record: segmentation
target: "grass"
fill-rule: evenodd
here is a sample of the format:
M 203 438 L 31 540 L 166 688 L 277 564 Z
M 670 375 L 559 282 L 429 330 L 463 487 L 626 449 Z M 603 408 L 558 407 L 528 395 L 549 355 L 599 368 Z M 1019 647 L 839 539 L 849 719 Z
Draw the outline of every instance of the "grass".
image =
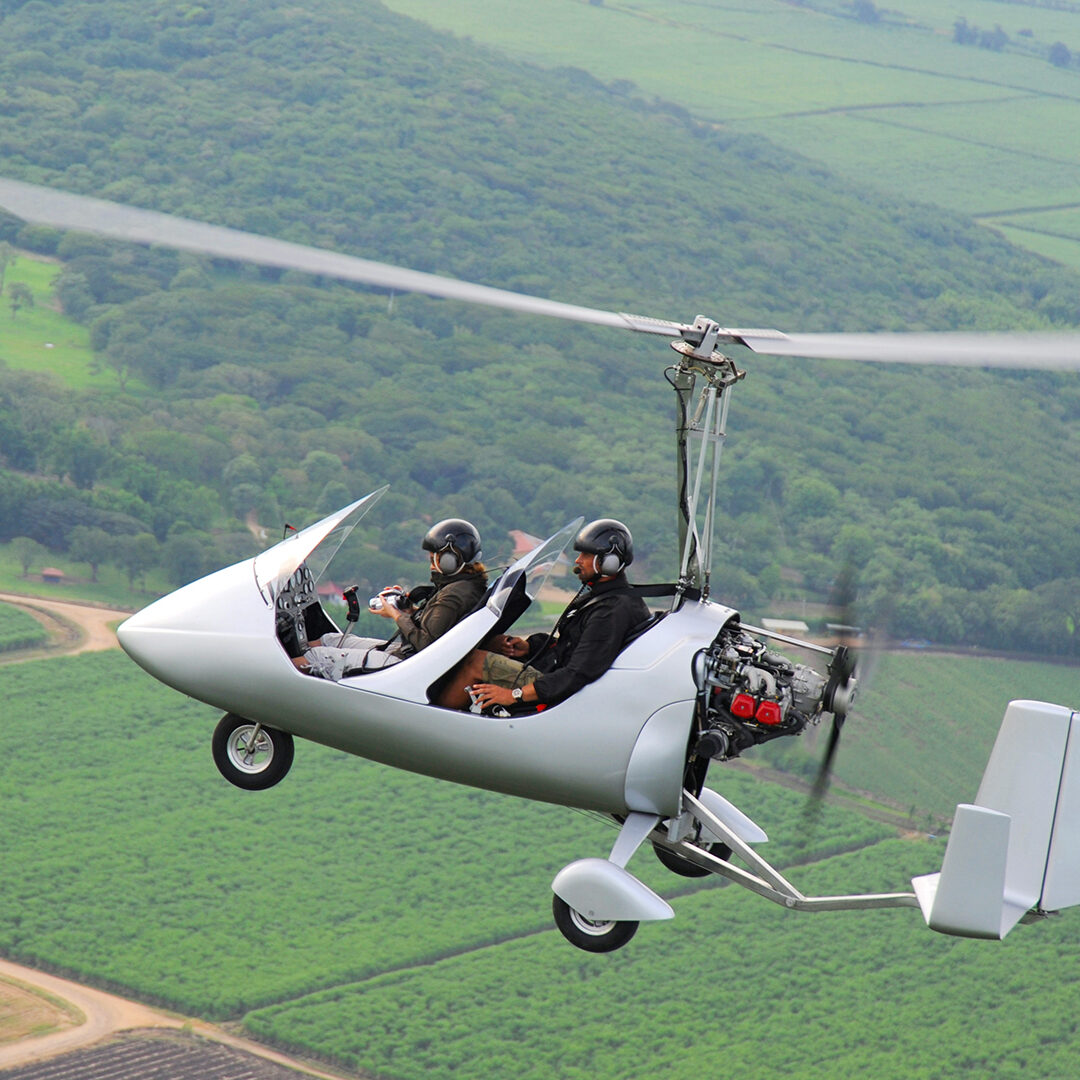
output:
M 349 1068 L 397 1080 L 481 1080 L 512 1075 L 526 1080 L 627 1080 L 652 1077 L 688 1080 L 717 1075 L 736 1080 L 774 1076 L 818 1080 L 984 1077 L 1061 1078 L 1074 1072 L 1075 1035 L 1073 958 L 1080 935 L 1080 919 L 1075 911 L 1052 923 L 1019 928 L 1002 944 L 945 938 L 926 930 L 918 910 L 810 914 L 786 912 L 733 888 L 701 892 L 681 901 L 675 922 L 644 924 L 627 948 L 610 956 L 589 956 L 569 948 L 553 931 L 419 969 L 398 972 L 253 1014 L 245 1023 L 254 1033 L 325 1053 Z M 798 879 L 813 894 L 890 888 L 942 856 L 941 843 L 891 840 L 810 868 Z
M 0 309 L 0 361 L 10 369 L 32 371 L 50 374 L 73 388 L 113 389 L 116 384 L 115 375 L 95 367 L 87 328 L 64 316 L 59 310 L 53 293 L 52 282 L 59 270 L 58 263 L 24 252 L 18 252 L 16 258 L 8 265 L 5 276 L 5 293 Z M 28 285 L 34 297 L 34 308 L 22 307 L 13 318 L 7 297 L 8 286 L 17 282 Z
M 1060 237 L 1042 235 L 1021 228 L 995 223 L 994 228 L 1017 246 L 1025 246 L 1041 255 L 1068 266 L 1080 269 L 1080 242 Z
M 836 772 L 837 778 L 848 786 L 885 799 L 904 811 L 911 811 L 913 824 L 932 828 L 951 820 L 956 804 L 973 799 L 1008 702 L 1014 699 L 1037 699 L 1080 709 L 1080 667 L 1005 659 L 973 658 L 940 654 L 892 653 L 882 656 L 845 727 Z M 776 764 L 801 771 L 799 760 L 788 757 L 798 752 L 820 754 L 824 741 L 819 739 L 815 747 L 807 740 L 777 748 L 784 759 Z
M 199 1015 L 240 1017 L 252 1034 L 389 1078 L 588 1077 L 592 1080 L 701 1076 L 722 1057 L 725 1077 L 748 1078 L 773 1073 L 802 1078 L 976 1076 L 1059 1077 L 1074 1034 L 1072 965 L 1080 933 L 1076 912 L 1046 925 L 1018 928 L 1003 946 L 933 936 L 914 910 L 810 915 L 790 913 L 716 881 L 692 882 L 666 873 L 646 850 L 635 856 L 630 869 L 673 901 L 675 921 L 645 925 L 625 951 L 595 957 L 573 950 L 550 925 L 549 886 L 556 869 L 575 858 L 606 855 L 615 833 L 593 817 L 433 781 L 301 742 L 291 776 L 271 792 L 242 793 L 217 776 L 207 748 L 216 713 L 151 681 L 114 651 L 0 669 L 5 703 L 0 772 L 0 953 Z M 843 777 L 863 769 L 875 792 L 894 792 L 916 777 L 935 798 L 947 789 L 952 804 L 970 796 L 1007 698 L 1030 693 L 1065 701 L 1080 688 L 1076 668 L 917 654 L 885 659 L 876 686 L 875 722 L 856 715 L 846 730 Z M 771 833 L 766 853 L 808 895 L 904 889 L 910 876 L 940 866 L 942 841 L 895 841 L 886 827 L 829 806 L 818 823 L 806 820 L 802 795 L 720 767 L 709 781 Z
M 258 793 L 238 791 L 216 774 L 208 743 L 218 714 L 156 684 L 116 651 L 0 668 L 6 709 L 0 732 L 0 804 L 6 809 L 0 844 L 0 952 L 22 962 L 47 965 L 175 1007 L 219 1017 L 550 929 L 550 882 L 559 867 L 579 857 L 606 855 L 615 836 L 610 824 L 571 811 L 425 779 L 302 742 L 292 772 L 278 788 Z M 771 832 L 770 857 L 782 862 L 809 860 L 876 841 L 890 831 L 851 812 L 831 808 L 817 831 L 801 827 L 802 796 L 722 770 L 715 782 Z M 685 892 L 686 882 L 667 873 L 647 850 L 636 857 L 633 870 L 658 890 Z
M 44 643 L 48 636 L 47 632 L 39 622 L 27 613 L 6 603 L 0 603 L 0 652 L 6 652 L 25 648 Z
M 53 584 L 42 581 L 40 575 L 41 566 L 31 566 L 29 573 L 24 576 L 21 564 L 15 557 L 9 544 L 0 544 L 0 591 L 57 600 L 85 601 L 130 610 L 139 609 L 171 589 L 163 579 L 149 574 L 145 588 L 131 587 L 123 571 L 108 565 L 99 566 L 98 583 L 90 582 L 91 572 L 89 565 L 70 561 L 66 556 L 49 553 L 43 565 L 55 566 L 65 572 L 65 583 Z

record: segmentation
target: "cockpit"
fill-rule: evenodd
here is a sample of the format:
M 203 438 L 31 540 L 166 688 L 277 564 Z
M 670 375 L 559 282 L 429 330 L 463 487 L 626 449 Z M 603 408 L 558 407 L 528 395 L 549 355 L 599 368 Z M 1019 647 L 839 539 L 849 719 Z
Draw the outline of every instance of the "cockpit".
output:
M 352 532 L 387 488 L 383 488 L 303 531 L 295 533 L 257 557 L 254 564 L 256 580 L 264 600 L 275 608 L 275 636 L 289 658 L 300 657 L 311 644 L 329 634 L 349 632 L 352 624 L 335 597 L 320 596 L 319 586 L 322 581 L 353 582 L 362 570 L 363 544 L 349 544 Z M 428 688 L 426 699 L 430 702 L 440 679 L 486 637 L 506 632 L 529 609 L 552 574 L 582 524 L 579 517 L 495 576 L 476 610 L 429 647 L 393 666 L 404 670 L 345 671 L 341 684 L 378 686 L 380 692 L 391 693 L 406 674 L 414 692 L 419 682 Z M 360 610 L 366 609 L 366 597 L 360 597 Z

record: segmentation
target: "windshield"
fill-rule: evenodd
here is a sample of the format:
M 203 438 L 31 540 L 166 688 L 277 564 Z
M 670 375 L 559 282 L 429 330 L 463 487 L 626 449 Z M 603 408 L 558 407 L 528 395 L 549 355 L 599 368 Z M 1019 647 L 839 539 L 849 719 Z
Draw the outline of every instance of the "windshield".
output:
M 502 614 L 518 582 L 523 582 L 523 587 L 530 600 L 535 600 L 562 556 L 564 550 L 579 530 L 584 520 L 580 516 L 526 555 L 515 562 L 500 578 L 487 606 L 497 615 Z
M 297 533 L 293 534 L 255 558 L 254 567 L 256 582 L 265 601 L 271 605 L 281 590 L 305 561 L 315 582 L 320 579 L 331 559 L 359 521 L 389 488 L 385 486 Z

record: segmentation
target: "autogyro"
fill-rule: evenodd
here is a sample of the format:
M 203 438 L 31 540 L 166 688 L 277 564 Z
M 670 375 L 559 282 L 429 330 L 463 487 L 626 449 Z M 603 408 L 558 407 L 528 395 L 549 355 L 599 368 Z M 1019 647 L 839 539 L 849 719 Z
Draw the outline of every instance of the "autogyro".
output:
M 755 850 L 766 833 L 707 783 L 711 767 L 767 740 L 799 733 L 830 716 L 829 761 L 856 688 L 854 657 L 844 645 L 833 649 L 769 633 L 709 596 L 715 498 L 731 393 L 745 374 L 721 349 L 734 344 L 768 355 L 981 366 L 1080 369 L 1080 334 L 784 334 L 771 330 L 728 329 L 703 316 L 685 324 L 575 306 L 408 270 L 0 178 L 0 207 L 27 221 L 366 283 L 668 337 L 677 356 L 665 372 L 678 400 L 676 443 L 680 468 L 678 580 L 642 590 L 662 608 L 626 645 L 609 671 L 568 699 L 542 711 L 515 708 L 497 716 L 441 708 L 433 703 L 440 682 L 485 637 L 508 630 L 535 601 L 548 574 L 578 529 L 573 521 L 514 563 L 490 586 L 483 605 L 418 654 L 390 667 L 328 681 L 305 677 L 290 662 L 311 640 L 339 629 L 319 602 L 316 580 L 346 536 L 386 490 L 381 488 L 263 552 L 175 591 L 129 618 L 119 629 L 120 644 L 138 664 L 167 685 L 225 712 L 213 736 L 215 761 L 228 780 L 245 789 L 271 788 L 288 772 L 298 737 L 397 767 L 473 786 L 609 815 L 620 827 L 609 857 L 579 859 L 560 870 L 553 882 L 555 922 L 569 941 L 587 951 L 607 952 L 627 943 L 641 921 L 673 918 L 672 907 L 626 869 L 633 854 L 648 842 L 668 868 L 683 875 L 717 874 L 792 910 L 919 907 L 931 929 L 960 936 L 1001 938 L 1015 925 L 1080 902 L 1080 713 L 1066 706 L 1024 700 L 1010 703 L 974 803 L 958 805 L 941 872 L 915 878 L 909 893 L 806 897 Z M 788 644 L 819 653 L 824 671 L 790 660 L 776 648 Z

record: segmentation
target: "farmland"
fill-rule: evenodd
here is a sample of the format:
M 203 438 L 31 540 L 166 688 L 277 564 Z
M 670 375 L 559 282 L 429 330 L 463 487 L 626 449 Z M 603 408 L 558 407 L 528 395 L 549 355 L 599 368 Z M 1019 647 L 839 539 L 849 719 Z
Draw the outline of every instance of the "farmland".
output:
M 886 799 L 903 811 L 911 811 L 913 824 L 950 821 L 956 803 L 972 800 L 1008 701 L 1025 698 L 1055 702 L 1080 709 L 1080 668 L 1074 665 L 1052 664 L 1000 658 L 981 658 L 901 652 L 884 654 L 867 679 L 867 690 L 858 697 L 854 716 L 845 729 L 837 776 L 848 786 Z M 806 748 L 804 743 L 778 747 L 782 764 L 808 774 Z
M 752 132 L 826 164 L 829 170 L 893 194 L 980 216 L 989 225 L 1000 216 L 1035 215 L 1025 228 L 1002 227 L 1010 241 L 1071 265 L 1080 265 L 1076 205 L 1080 200 L 1080 129 L 1073 119 L 1080 89 L 1076 67 L 1055 67 L 1047 60 L 1055 41 L 1080 51 L 1080 13 L 1075 5 L 1013 3 L 973 0 L 956 9 L 926 0 L 907 0 L 900 6 L 867 6 L 878 17 L 856 20 L 853 5 L 820 0 L 792 5 L 763 0 L 739 3 L 650 0 L 594 5 L 571 0 L 541 0 L 525 7 L 510 0 L 484 0 L 452 8 L 433 0 L 388 0 L 393 9 L 547 67 L 574 65 L 623 93 L 636 90 L 683 106 L 698 118 L 739 132 Z M 960 44 L 953 40 L 957 18 L 986 31 L 999 25 L 1007 39 L 999 49 Z M 1069 220 L 1048 244 L 1039 211 L 1057 206 Z
M 88 329 L 62 314 L 54 297 L 52 283 L 61 268 L 55 261 L 21 255 L 9 262 L 4 274 L 5 289 L 15 283 L 26 285 L 33 298 L 33 306 L 23 306 L 14 315 L 6 303 L 0 309 L 0 323 L 3 327 L 1 356 L 7 368 L 52 375 L 73 387 L 111 389 L 111 378 L 94 365 Z
M 7 956 L 201 1016 L 239 1018 L 255 1038 L 392 1078 L 508 1075 L 578 1077 L 695 1076 L 721 1056 L 728 1076 L 752 1078 L 768 1068 L 807 1078 L 855 1075 L 872 1061 L 880 1077 L 934 1076 L 934 1061 L 951 1063 L 944 1075 L 983 1075 L 988 1054 L 1001 1062 L 999 1075 L 1054 1076 L 1070 1046 L 1070 967 L 1080 929 L 1071 917 L 1018 931 L 1000 946 L 931 936 L 916 911 L 797 916 L 723 884 L 674 878 L 642 851 L 631 868 L 673 901 L 675 922 L 645 925 L 624 952 L 601 958 L 574 951 L 551 926 L 548 885 L 557 868 L 576 857 L 605 854 L 615 833 L 598 818 L 411 776 L 303 742 L 290 777 L 270 792 L 242 793 L 217 776 L 207 746 L 216 714 L 153 683 L 116 652 L 7 667 L 5 724 L 0 729 L 0 799 L 6 827 L 0 832 L 0 949 Z M 901 693 L 893 722 L 851 721 L 851 768 L 875 757 L 903 779 L 922 767 L 927 799 L 968 798 L 967 775 L 993 735 L 1008 682 L 1067 691 L 1048 666 L 914 655 L 881 670 L 880 697 Z M 894 889 L 940 865 L 944 841 L 919 834 L 905 840 L 855 813 L 829 808 L 817 823 L 805 819 L 803 795 L 720 769 L 712 782 L 768 830 L 768 854 L 808 894 Z M 1048 1006 L 1020 1024 L 1001 1011 L 1001 999 L 974 991 L 988 984 L 1010 995 L 1040 994 Z M 954 689 L 954 702 L 931 695 L 914 726 L 915 706 L 901 695 L 943 681 Z
M 145 999 L 219 1017 L 236 1015 L 251 1007 L 550 928 L 549 883 L 561 864 L 584 854 L 605 854 L 614 836 L 609 827 L 586 816 L 413 777 L 305 743 L 289 779 L 271 793 L 239 793 L 216 774 L 207 745 L 216 714 L 153 684 L 118 653 L 10 668 L 4 673 L 8 707 L 0 741 L 6 763 L 0 796 L 10 818 L 0 841 L 0 949 L 12 959 L 56 967 L 110 986 L 129 988 Z M 723 789 L 777 835 L 772 858 L 805 861 L 879 840 L 888 830 L 849 813 L 834 812 L 811 834 L 800 827 L 801 797 L 733 776 Z M 641 855 L 645 880 L 665 889 L 684 884 Z M 50 700 L 49 740 L 37 738 L 43 700 Z M 265 950 L 236 928 L 239 918 L 261 942 L 268 933 L 274 944 Z M 484 887 L 477 889 L 476 865 L 485 867 Z M 54 746 L 66 748 L 59 766 Z
M 0 602 L 0 652 L 12 651 L 43 643 L 47 638 L 47 633 L 43 626 L 30 615 L 8 604 Z
M 898 911 L 805 916 L 784 912 L 731 889 L 705 891 L 679 902 L 676 922 L 645 926 L 627 949 L 606 959 L 575 953 L 551 932 L 414 971 L 399 972 L 256 1013 L 247 1019 L 249 1029 L 265 1037 L 332 1049 L 332 1057 L 352 1067 L 403 1080 L 516 1076 L 530 1080 L 656 1077 L 690 1080 L 709 1074 L 739 1080 L 779 1075 L 818 1080 L 873 1076 L 879 1080 L 942 1077 L 1062 1077 L 1072 1075 L 1076 1027 L 1074 958 L 1080 932 L 1076 918 L 1024 929 L 1000 944 L 944 938 L 927 932 L 917 911 Z M 941 855 L 941 844 L 893 840 L 800 872 L 798 882 L 821 894 L 854 888 L 886 888 Z

